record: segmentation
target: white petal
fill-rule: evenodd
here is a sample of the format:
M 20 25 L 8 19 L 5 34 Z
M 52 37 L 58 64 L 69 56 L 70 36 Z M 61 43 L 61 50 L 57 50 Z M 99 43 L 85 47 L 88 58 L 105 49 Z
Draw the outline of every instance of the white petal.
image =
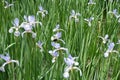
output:
M 76 66 L 80 64 L 78 62 L 74 62 L 74 63 Z
M 14 19 L 14 24 L 15 26 L 19 26 L 19 19 L 17 18 Z
M 56 59 L 55 57 L 52 59 L 52 63 L 55 63 Z
M 31 22 L 35 22 L 35 16 L 31 15 L 33 16 L 28 16 L 28 21 Z
M 32 30 L 32 26 L 28 24 L 24 25 L 25 32 L 26 31 L 31 31 Z
M 32 33 L 32 38 L 36 38 L 36 33 Z
M 5 70 L 3 66 L 1 66 L 0 69 L 0 71 L 5 72 Z
M 19 31 L 15 31 L 14 34 L 16 37 L 20 36 L 20 32 Z
M 104 54 L 104 57 L 108 57 L 109 55 L 108 51 L 107 53 L 106 51 Z
M 9 33 L 13 33 L 13 28 L 10 28 L 9 31 Z
M 75 15 L 75 11 L 73 9 L 71 12 L 71 15 Z
M 91 27 L 91 22 L 88 22 L 88 26 Z
M 111 51 L 112 51 L 115 45 L 113 42 L 111 42 L 108 47 L 108 50 Z
M 64 72 L 63 74 L 64 78 L 68 78 L 69 76 L 69 72 Z
M 107 38 L 109 37 L 107 33 L 105 36 L 105 39 L 109 39 Z
M 43 7 L 41 6 L 39 6 L 39 10 L 42 11 L 43 11 Z
M 25 21 L 28 21 L 27 16 L 25 14 L 24 17 Z

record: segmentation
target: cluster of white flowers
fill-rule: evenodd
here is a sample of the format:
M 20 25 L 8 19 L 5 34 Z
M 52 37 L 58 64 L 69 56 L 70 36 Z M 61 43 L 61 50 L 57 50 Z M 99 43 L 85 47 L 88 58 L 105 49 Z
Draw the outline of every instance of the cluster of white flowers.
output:
M 65 31 L 62 29 L 60 29 L 60 25 L 58 23 L 55 28 L 54 27 L 53 32 L 56 32 L 56 34 L 54 34 L 51 38 L 52 41 L 51 44 L 54 48 L 54 50 L 49 50 L 49 53 L 53 56 L 52 63 L 56 63 L 55 62 L 57 58 L 58 57 L 59 57 L 60 52 L 58 51 L 62 51 L 61 50 L 66 52 L 63 54 L 64 56 L 64 61 L 67 66 L 65 67 L 63 75 L 64 78 L 69 78 L 69 73 L 71 70 L 75 70 L 74 69 L 79 71 L 80 72 L 80 76 L 82 76 L 82 72 L 80 68 L 79 70 L 79 67 L 76 67 L 80 64 L 79 63 L 75 61 L 76 57 L 72 57 L 68 50 L 68 48 L 61 47 L 60 43 L 57 42 L 61 41 L 64 45 L 65 44 L 64 40 L 61 39 L 61 34 L 63 34 L 59 31 Z M 66 54 L 67 56 L 68 57 L 65 56 Z
M 106 34 L 105 37 L 99 36 L 98 37 L 102 39 L 104 44 L 108 44 L 107 47 L 108 47 L 104 54 L 104 57 L 108 57 L 110 53 L 114 53 L 112 52 L 116 53 L 120 53 L 116 50 L 114 50 L 115 45 L 115 43 L 110 41 L 108 34 Z M 118 42 L 116 44 L 119 44 L 120 43 L 119 39 Z
M 37 22 L 34 15 L 30 15 L 28 16 L 24 15 L 23 19 L 24 17 L 24 21 L 21 22 L 21 25 L 19 19 L 17 18 L 14 19 L 12 23 L 13 25 L 13 27 L 10 27 L 9 32 L 10 33 L 14 33 L 14 36 L 19 37 L 17 36 L 22 36 L 23 39 L 25 33 L 31 33 L 32 34 L 32 38 L 36 38 L 36 34 L 33 30 L 36 26 L 36 24 L 40 24 L 40 26 L 42 26 L 42 22 L 38 21 Z M 7 53 L 8 54 L 3 55 L 5 54 L 0 54 L 0 58 L 1 58 L 6 61 L 0 68 L 0 71 L 6 72 L 5 71 L 4 67 L 8 64 L 11 63 L 13 63 L 13 62 L 18 64 L 19 66 L 19 64 L 18 60 L 11 60 L 9 54 Z M 48 14 L 47 10 L 45 10 L 41 7 L 43 6 L 39 6 L 39 10 L 41 10 L 37 12 L 37 14 L 40 13 L 42 14 L 42 17 L 45 17 L 46 14 Z M 35 44 L 40 48 L 41 53 L 43 50 L 43 46 L 42 48 L 43 43 L 39 41 Z M 5 8 L 7 8 L 11 6 L 13 6 L 13 4 L 9 4 L 6 0 L 5 2 L 6 4 Z M 11 46 L 11 45 L 6 48 L 7 49 L 9 49 L 7 48 Z
M 79 63 L 74 60 L 78 58 L 76 57 L 72 57 L 72 56 L 69 52 L 68 48 L 62 47 L 60 43 L 60 42 L 64 44 L 65 44 L 65 42 L 62 38 L 61 40 L 62 34 L 62 32 L 60 32 L 65 30 L 61 29 L 60 30 L 60 26 L 58 23 L 55 28 L 53 30 L 54 35 L 51 36 L 51 44 L 53 48 L 52 50 L 49 50 L 49 54 L 52 55 L 53 59 L 52 57 L 52 63 L 55 63 L 56 59 L 60 56 L 58 55 L 62 53 L 64 58 L 64 63 L 65 61 L 66 66 L 64 70 L 63 77 L 65 78 L 69 78 L 69 74 L 71 70 L 78 70 L 80 72 L 80 76 L 82 76 L 82 72 L 80 68 L 78 67 L 79 65 Z M 36 38 L 37 33 L 34 32 L 34 28 L 36 28 L 36 24 L 40 24 L 40 26 L 42 26 L 42 22 L 36 20 L 34 15 L 30 15 L 28 16 L 24 15 L 24 21 L 21 22 L 21 25 L 19 19 L 17 18 L 16 17 L 12 23 L 13 25 L 14 26 L 9 29 L 9 33 L 13 33 L 14 31 L 14 36 L 18 37 L 19 36 L 21 35 L 23 39 L 24 35 L 24 34 L 28 33 L 32 34 L 32 38 Z M 118 53 L 117 49 L 116 51 L 115 49 L 114 51 L 115 43 L 110 41 L 108 34 L 107 33 L 104 37 L 100 36 L 97 36 L 101 39 L 102 39 L 104 44 L 108 43 L 107 48 L 107 49 L 104 54 L 104 57 L 108 57 L 110 53 L 114 53 L 112 52 Z M 6 65 L 13 62 L 18 64 L 19 66 L 19 64 L 18 60 L 11 60 L 9 54 L 4 55 L 0 55 L 0 58 L 4 59 L 6 61 L 0 68 L 1 71 L 5 72 L 5 68 L 4 70 L 5 65 Z M 71 22 L 73 18 L 76 21 L 74 22 L 79 22 L 79 17 L 82 15 L 78 12 L 75 12 L 75 10 L 72 10 L 69 17 L 69 19 Z M 42 18 L 44 18 L 48 13 L 47 9 L 46 11 L 42 6 L 39 6 L 39 11 L 37 11 L 37 15 L 41 14 Z M 94 19 L 94 18 L 92 15 L 90 18 L 86 18 L 84 19 L 87 23 L 90 28 L 92 26 L 92 22 Z M 115 10 L 108 12 L 111 13 L 118 19 L 118 22 L 120 22 L 120 15 L 118 13 L 116 8 Z M 39 40 L 36 44 L 40 49 L 41 53 L 43 50 L 43 43 L 40 41 Z M 93 0 L 89 0 L 88 5 L 91 5 L 96 4 Z M 5 1 L 6 5 L 5 8 L 7 8 L 11 6 L 13 6 L 13 4 L 9 4 L 9 3 Z M 115 44 L 120 44 L 120 40 L 117 40 L 119 41 Z M 63 51 L 65 51 L 65 52 L 63 55 Z
M 63 50 L 66 51 L 67 54 L 68 50 L 68 49 L 60 46 L 60 43 L 57 42 L 61 41 L 64 45 L 65 44 L 64 40 L 61 39 L 62 34 L 63 33 L 59 31 L 65 31 L 62 29 L 60 29 L 60 25 L 58 23 L 55 28 L 54 27 L 53 32 L 57 32 L 51 37 L 51 42 L 52 40 L 51 44 L 55 49 L 54 50 L 50 50 L 49 52 L 53 57 L 52 62 L 53 64 L 59 55 L 59 51 Z
M 14 26 L 9 29 L 9 33 L 13 33 L 14 28 L 15 30 L 14 35 L 18 37 L 18 35 L 19 37 L 21 33 L 23 38 L 23 36 L 26 32 L 27 33 L 31 33 L 33 38 L 37 37 L 36 36 L 36 35 L 35 31 L 34 33 L 32 29 L 34 28 L 36 23 L 40 23 L 38 24 L 42 25 L 42 23 L 38 21 L 35 21 L 35 16 L 31 15 L 27 17 L 25 14 L 24 19 L 26 20 L 19 25 L 19 19 L 17 18 L 14 19 L 13 24 L 13 25 Z M 20 32 L 19 29 L 22 28 L 24 29 L 24 32 Z
M 32 34 L 32 38 L 36 38 L 36 34 L 33 30 L 34 27 L 35 29 L 35 24 L 40 24 L 40 26 L 42 26 L 42 22 L 38 21 L 37 22 L 34 15 L 30 15 L 28 16 L 24 15 L 24 20 L 26 21 L 23 21 L 20 25 L 20 22 L 18 18 L 15 18 L 12 24 L 13 24 L 13 28 L 12 26 L 9 30 L 9 33 L 13 33 L 14 29 L 15 30 L 14 35 L 17 37 L 21 35 L 23 37 L 25 33 L 31 33 Z M 45 17 L 46 14 L 48 14 L 48 11 L 43 9 L 42 6 L 39 6 L 39 11 L 37 11 L 37 15 L 39 13 L 41 13 L 42 17 Z M 19 31 L 23 31 L 19 29 L 22 28 L 25 30 L 22 32 Z
M 78 57 L 72 57 L 69 53 L 68 57 L 65 57 L 64 60 L 67 66 L 65 67 L 64 72 L 63 74 L 64 78 L 68 78 L 69 76 L 69 72 L 72 70 L 78 70 L 80 72 L 80 76 L 82 76 L 82 72 L 80 68 L 78 67 L 76 67 L 80 64 L 76 61 L 74 60 Z

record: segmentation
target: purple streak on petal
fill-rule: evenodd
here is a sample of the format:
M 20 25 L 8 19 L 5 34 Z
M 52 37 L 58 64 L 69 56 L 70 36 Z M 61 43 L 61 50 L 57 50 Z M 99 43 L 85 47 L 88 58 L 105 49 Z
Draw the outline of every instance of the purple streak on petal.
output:
M 109 39 L 107 38 L 109 37 L 107 33 L 105 36 L 105 39 Z
M 109 44 L 108 49 L 109 50 L 111 51 L 111 49 L 112 51 L 115 45 L 113 42 Z
M 114 15 L 118 14 L 117 9 L 114 9 L 113 12 Z
M 43 43 L 40 41 L 38 41 L 37 45 L 41 48 L 42 48 Z
M 58 52 L 54 52 L 53 55 L 54 57 L 58 57 L 59 56 Z
M 60 25 L 58 24 L 57 24 L 55 29 L 59 29 Z
M 39 10 L 42 11 L 43 11 L 43 7 L 41 6 L 39 6 Z
M 19 19 L 17 18 L 15 18 L 13 23 L 15 27 L 16 25 L 18 28 L 19 24 Z
M 33 16 L 28 16 L 28 21 L 31 22 L 35 22 L 35 16 L 31 15 Z
M 60 44 L 59 43 L 51 42 L 51 45 L 56 48 L 60 48 Z
M 9 61 L 10 59 L 10 57 L 8 53 L 6 55 L 0 54 L 0 58 L 4 59 L 5 61 Z
M 55 35 L 58 39 L 61 38 L 61 34 L 63 34 L 61 32 L 57 32 Z

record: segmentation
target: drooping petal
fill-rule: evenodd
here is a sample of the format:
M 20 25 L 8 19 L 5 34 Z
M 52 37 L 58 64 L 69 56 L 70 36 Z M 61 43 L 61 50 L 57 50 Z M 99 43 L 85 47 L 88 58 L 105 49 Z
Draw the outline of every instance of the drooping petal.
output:
M 10 28 L 9 31 L 9 33 L 13 33 L 13 28 Z
M 31 31 L 32 30 L 32 26 L 28 24 L 24 24 L 26 25 L 23 25 L 23 27 L 25 30 L 26 31 Z
M 20 33 L 17 29 L 14 33 L 14 34 L 16 37 L 20 36 Z
M 109 56 L 109 52 L 106 51 L 104 54 L 104 57 L 108 57 Z
M 64 72 L 63 75 L 64 78 L 68 78 L 69 76 L 69 72 Z
M 0 71 L 5 72 L 5 70 L 3 66 L 1 66 L 0 69 Z

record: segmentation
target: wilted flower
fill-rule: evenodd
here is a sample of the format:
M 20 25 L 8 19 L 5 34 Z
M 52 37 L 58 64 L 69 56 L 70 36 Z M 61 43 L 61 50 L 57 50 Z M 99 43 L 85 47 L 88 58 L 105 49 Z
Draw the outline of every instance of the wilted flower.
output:
M 108 37 L 109 37 L 107 33 L 105 36 L 106 37 L 98 36 L 98 37 L 102 39 L 104 44 L 109 40 Z
M 71 14 L 69 18 L 71 20 L 73 17 L 75 20 L 75 22 L 79 22 L 79 18 L 78 17 L 82 14 L 78 13 L 76 13 L 73 9 L 70 14 Z
M 43 44 L 41 41 L 39 41 L 35 44 L 40 48 L 41 53 L 43 50 L 43 46 L 42 48 Z
M 88 5 L 92 5 L 97 3 L 93 2 L 93 0 L 89 0 Z
M 118 19 L 119 17 L 120 19 L 120 15 L 117 10 L 117 9 L 112 10 L 114 11 L 109 11 L 108 14 L 111 13 Z
M 87 19 L 83 19 L 88 22 L 88 26 L 91 27 L 91 23 L 94 19 L 94 17 L 91 17 Z
M 33 27 L 35 27 L 35 24 L 38 23 L 41 25 L 42 25 L 42 23 L 37 21 L 35 21 L 35 16 L 27 16 L 29 17 L 25 16 L 24 17 L 24 18 L 26 22 L 23 22 L 21 25 L 22 29 L 23 27 L 25 31 L 22 33 L 22 38 L 25 32 L 26 33 L 32 33 L 32 37 L 35 38 L 36 37 L 36 33 L 32 31 Z
M 60 29 L 60 25 L 58 23 L 55 28 L 54 27 L 53 32 L 65 31 L 62 29 Z
M 15 30 L 14 35 L 18 37 L 19 36 L 20 36 L 19 28 L 20 30 L 19 19 L 17 18 L 15 18 L 12 24 L 14 24 L 12 25 L 14 26 L 9 29 L 9 33 L 13 33 L 14 28 Z
M 43 7 L 41 6 L 39 6 L 39 11 L 37 11 L 37 16 L 40 12 L 42 14 L 42 18 L 46 16 L 45 15 L 49 14 L 48 13 L 48 11 L 43 9 Z
M 51 39 L 53 41 L 60 41 L 64 43 L 65 45 L 65 42 L 61 39 L 59 38 L 61 38 L 61 34 L 63 33 L 60 32 L 58 32 L 52 36 Z
M 82 72 L 81 69 L 80 69 L 77 67 L 75 67 L 79 65 L 79 63 L 75 61 L 76 57 L 72 57 L 69 53 L 69 55 L 66 59 L 65 57 L 64 60 L 67 66 L 66 67 L 63 74 L 64 78 L 68 78 L 69 76 L 69 72 L 74 69 L 78 70 L 80 72 L 80 76 L 82 76 Z
M 115 45 L 112 41 L 108 46 L 108 48 L 106 52 L 104 53 L 104 57 L 108 57 L 109 55 L 109 53 L 116 52 L 114 53 L 118 53 L 118 51 L 114 50 L 113 49 Z
M 6 5 L 3 7 L 6 8 L 10 7 L 14 5 L 13 3 L 11 4 L 6 1 L 2 1 L 5 2 Z
M 17 60 L 11 60 L 9 54 L 7 52 L 6 55 L 0 54 L 0 58 L 1 58 L 6 61 L 0 68 L 0 71 L 5 72 L 5 68 L 4 70 L 5 65 L 6 65 L 10 63 L 15 63 L 19 65 L 19 61 Z

